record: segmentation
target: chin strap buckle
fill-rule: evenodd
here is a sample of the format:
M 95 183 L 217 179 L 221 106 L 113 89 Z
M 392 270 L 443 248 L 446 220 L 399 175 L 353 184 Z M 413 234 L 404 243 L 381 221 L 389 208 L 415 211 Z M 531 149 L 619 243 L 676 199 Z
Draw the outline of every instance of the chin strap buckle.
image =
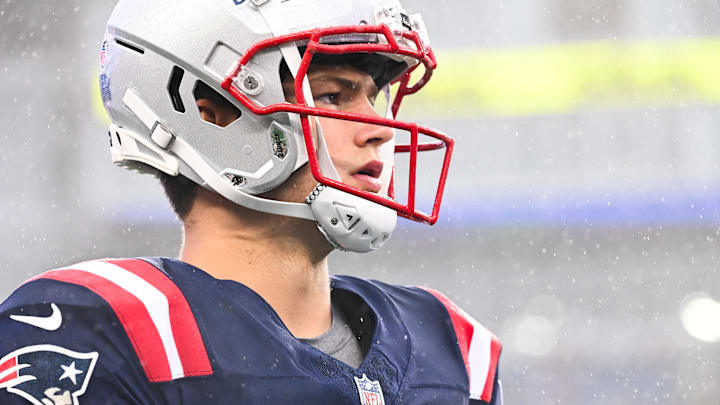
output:
M 123 100 L 124 105 L 139 118 L 146 127 L 150 129 L 149 136 L 156 145 L 164 150 L 168 150 L 175 138 L 171 131 L 162 123 L 157 115 L 139 96 L 136 92 L 128 88 L 124 95 Z
M 172 143 L 175 137 L 163 124 L 156 120 L 150 132 L 150 137 L 156 145 L 165 150 L 168 150 Z
M 123 104 L 142 122 L 145 127 L 150 129 L 148 141 L 146 134 L 137 133 L 111 125 L 111 139 L 114 132 L 119 143 L 112 148 L 113 154 L 113 160 L 117 165 L 129 161 L 135 161 L 147 164 L 173 176 L 177 175 L 179 164 L 177 158 L 166 152 L 176 138 L 169 129 L 160 122 L 159 118 L 133 89 L 127 89 L 123 98 Z M 144 145 L 150 152 L 142 150 L 138 144 Z

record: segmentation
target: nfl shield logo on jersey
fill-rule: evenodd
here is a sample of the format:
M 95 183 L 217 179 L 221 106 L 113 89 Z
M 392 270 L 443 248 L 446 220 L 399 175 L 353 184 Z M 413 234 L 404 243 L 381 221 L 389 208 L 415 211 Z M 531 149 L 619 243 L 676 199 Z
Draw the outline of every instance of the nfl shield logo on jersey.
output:
M 354 377 L 360 397 L 361 403 L 363 405 L 385 405 L 384 399 L 381 387 L 378 381 L 371 381 L 364 373 L 362 378 Z
M 84 353 L 74 352 L 57 346 L 49 345 L 39 345 L 22 348 L 11 353 L 0 359 L 0 389 L 6 389 L 11 393 L 22 397 L 34 405 L 79 405 L 78 398 L 85 393 L 98 357 L 98 352 Z

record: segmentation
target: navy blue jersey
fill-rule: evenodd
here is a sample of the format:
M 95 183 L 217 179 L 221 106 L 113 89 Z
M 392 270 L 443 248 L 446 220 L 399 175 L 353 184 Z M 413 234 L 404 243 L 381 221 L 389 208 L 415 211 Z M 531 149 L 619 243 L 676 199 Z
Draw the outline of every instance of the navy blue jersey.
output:
M 260 296 L 240 283 L 217 279 L 186 263 L 162 258 L 93 261 L 47 272 L 23 284 L 0 307 L 0 404 L 64 405 L 99 404 L 349 404 L 357 405 L 501 403 L 501 391 L 497 373 L 500 344 L 493 335 L 437 291 L 396 286 L 344 276 L 331 278 L 333 299 L 343 301 L 349 323 L 367 354 L 359 368 L 353 368 L 294 338 L 272 308 Z

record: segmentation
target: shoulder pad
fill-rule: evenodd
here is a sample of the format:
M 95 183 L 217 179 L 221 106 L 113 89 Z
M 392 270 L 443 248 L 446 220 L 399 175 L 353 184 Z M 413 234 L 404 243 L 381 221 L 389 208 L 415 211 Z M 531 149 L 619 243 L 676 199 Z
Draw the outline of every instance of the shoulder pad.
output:
M 171 279 L 164 273 L 147 262 L 138 259 L 108 260 L 86 262 L 46 272 L 26 282 L 26 284 L 39 279 L 49 279 L 85 287 L 99 296 L 109 305 L 122 325 L 139 359 L 149 382 L 163 382 L 185 377 L 208 375 L 212 374 L 210 363 L 196 320 L 184 295 Z
M 502 348 L 501 342 L 488 330 L 440 292 L 424 287 L 420 287 L 424 290 L 436 297 L 447 310 L 453 325 L 468 374 L 470 386 L 470 399 L 479 400 L 489 403 L 492 399 L 493 390 L 499 358 Z

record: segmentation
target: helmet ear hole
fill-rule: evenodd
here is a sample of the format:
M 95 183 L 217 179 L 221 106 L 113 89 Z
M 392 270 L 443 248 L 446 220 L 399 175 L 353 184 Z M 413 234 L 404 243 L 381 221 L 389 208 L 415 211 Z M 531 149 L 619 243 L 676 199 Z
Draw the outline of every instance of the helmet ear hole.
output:
M 241 118 L 242 112 L 227 99 L 204 82 L 197 80 L 194 87 L 193 92 L 197 107 L 201 117 L 205 121 L 219 127 L 224 128 Z

